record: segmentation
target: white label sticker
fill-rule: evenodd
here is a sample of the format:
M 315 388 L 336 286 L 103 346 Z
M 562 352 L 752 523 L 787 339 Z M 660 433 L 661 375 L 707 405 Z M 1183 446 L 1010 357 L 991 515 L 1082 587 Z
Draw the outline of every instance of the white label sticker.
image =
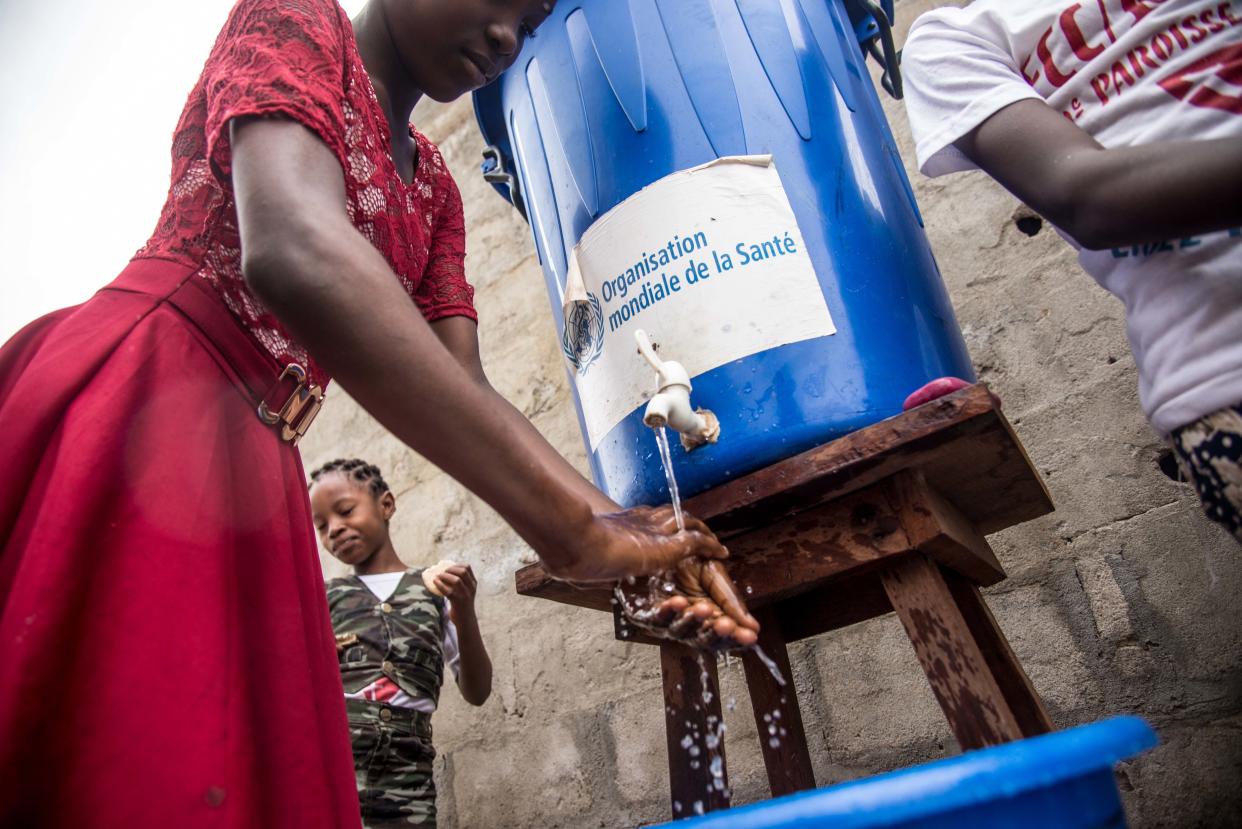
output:
M 571 255 L 565 295 L 565 328 L 561 342 L 576 382 L 592 452 L 613 428 L 654 393 L 655 373 L 637 352 L 634 331 L 644 329 L 658 345 L 661 359 L 682 362 L 692 378 L 732 361 L 783 345 L 836 333 L 835 327 L 788 199 L 770 156 L 729 157 L 664 177 L 615 207 L 589 228 Z

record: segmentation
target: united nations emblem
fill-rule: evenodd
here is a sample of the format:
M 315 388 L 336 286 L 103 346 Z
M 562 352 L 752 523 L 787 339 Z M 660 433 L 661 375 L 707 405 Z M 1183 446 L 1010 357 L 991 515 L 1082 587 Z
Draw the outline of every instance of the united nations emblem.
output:
M 592 293 L 587 292 L 587 301 L 574 302 L 565 316 L 565 323 L 562 338 L 562 350 L 569 362 L 579 375 L 584 375 L 588 369 L 602 354 L 604 335 L 604 320 L 600 303 L 598 297 Z

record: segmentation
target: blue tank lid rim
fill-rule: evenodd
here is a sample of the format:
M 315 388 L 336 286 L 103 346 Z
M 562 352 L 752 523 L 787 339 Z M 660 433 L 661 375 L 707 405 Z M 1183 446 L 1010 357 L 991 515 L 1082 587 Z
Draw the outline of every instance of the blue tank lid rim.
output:
M 1154 747 L 1159 741 L 1151 727 L 1138 716 L 1127 715 L 902 769 L 809 792 L 804 792 L 677 822 L 676 826 L 688 829 L 722 829 L 745 826 L 749 829 L 774 829 L 810 819 L 833 818 L 832 829 L 871 829 L 1013 797 L 1110 768 L 1116 763 Z

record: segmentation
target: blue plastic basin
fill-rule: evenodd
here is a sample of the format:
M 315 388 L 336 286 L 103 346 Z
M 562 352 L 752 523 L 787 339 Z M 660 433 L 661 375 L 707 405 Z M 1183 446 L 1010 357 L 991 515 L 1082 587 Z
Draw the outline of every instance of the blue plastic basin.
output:
M 1141 718 L 1126 715 L 1099 722 L 834 786 L 665 824 L 680 829 L 808 829 L 815 826 L 836 829 L 1031 829 L 1118 829 L 1127 825 L 1111 767 L 1158 744 L 1156 735 Z

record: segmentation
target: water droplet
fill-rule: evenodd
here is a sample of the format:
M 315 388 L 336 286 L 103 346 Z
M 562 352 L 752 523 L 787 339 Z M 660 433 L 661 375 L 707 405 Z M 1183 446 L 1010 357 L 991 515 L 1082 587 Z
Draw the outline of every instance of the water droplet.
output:
M 769 747 L 774 748 L 779 747 L 781 743 L 780 739 L 776 737 L 772 737 L 769 741 Z
M 697 757 L 701 754 L 699 747 L 696 745 L 691 745 L 688 749 L 689 756 L 693 757 Z
M 687 749 L 691 747 L 693 743 L 692 738 L 687 734 L 680 743 L 680 745 L 683 749 Z
M 745 593 L 749 595 L 753 594 L 753 587 L 749 585 L 748 584 L 745 588 Z
M 682 804 L 678 801 L 673 801 L 673 809 L 675 813 L 680 813 L 682 810 Z
M 774 709 L 771 716 L 775 719 L 781 719 L 781 713 L 779 709 Z
M 704 807 L 701 801 L 695 801 L 692 805 L 693 812 L 697 815 L 704 815 Z
M 696 770 L 702 766 L 698 760 L 692 760 L 689 764 L 691 769 Z
M 726 709 L 731 712 L 736 709 L 736 702 L 735 698 L 730 697 L 727 701 L 726 705 Z

